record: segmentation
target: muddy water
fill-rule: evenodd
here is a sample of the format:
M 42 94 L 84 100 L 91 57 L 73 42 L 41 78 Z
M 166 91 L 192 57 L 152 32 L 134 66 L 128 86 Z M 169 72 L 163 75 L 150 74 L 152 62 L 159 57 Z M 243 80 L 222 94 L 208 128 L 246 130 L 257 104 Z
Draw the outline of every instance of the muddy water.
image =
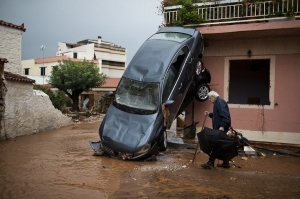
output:
M 234 167 L 229 169 L 217 168 L 210 170 L 201 169 L 200 164 L 206 162 L 208 157 L 201 153 L 196 156 L 195 163 L 192 163 L 194 149 L 170 149 L 158 156 L 158 162 L 136 162 L 124 161 L 101 156 L 93 156 L 93 152 L 89 145 L 89 141 L 99 141 L 98 130 L 100 122 L 93 123 L 82 123 L 55 130 L 0 142 L 0 198 L 6 199 L 39 198 L 47 199 L 58 198 L 74 199 L 105 198 L 219 198 L 225 195 L 231 198 L 300 198 L 300 157 L 272 155 L 268 154 L 264 157 L 249 158 L 242 161 L 240 157 L 234 158 L 235 164 L 241 168 Z
M 10 199 L 11 198 L 108 198 L 109 194 L 119 186 L 119 178 L 120 174 L 132 166 L 132 162 L 126 162 L 105 157 L 101 157 L 93 156 L 93 152 L 89 145 L 89 141 L 95 141 L 99 140 L 97 132 L 100 122 L 74 125 L 61 129 L 17 138 L 13 140 L 0 142 L 0 198 Z

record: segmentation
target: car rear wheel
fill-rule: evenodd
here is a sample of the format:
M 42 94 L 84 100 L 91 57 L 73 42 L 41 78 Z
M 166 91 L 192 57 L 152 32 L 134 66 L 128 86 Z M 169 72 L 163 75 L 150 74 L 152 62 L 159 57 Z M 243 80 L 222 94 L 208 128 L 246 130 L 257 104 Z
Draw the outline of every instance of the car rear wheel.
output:
M 163 129 L 163 131 L 159 137 L 158 142 L 158 150 L 161 151 L 166 151 L 167 149 L 167 133 L 165 129 Z
M 208 98 L 207 94 L 210 92 L 210 88 L 206 83 L 202 83 L 198 85 L 196 89 L 195 96 L 197 100 L 203 102 L 207 100 Z

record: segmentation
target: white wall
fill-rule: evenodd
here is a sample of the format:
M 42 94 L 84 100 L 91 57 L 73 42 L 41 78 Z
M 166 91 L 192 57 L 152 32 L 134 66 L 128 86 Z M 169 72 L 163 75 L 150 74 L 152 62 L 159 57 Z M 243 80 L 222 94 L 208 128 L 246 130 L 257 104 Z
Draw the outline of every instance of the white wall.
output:
M 71 125 L 72 123 L 71 119 L 65 115 L 62 114 L 60 110 L 55 109 L 50 100 L 48 96 L 34 95 L 33 88 L 32 84 L 14 81 L 5 81 L 4 82 L 7 88 L 7 92 L 5 97 L 5 101 L 6 105 L 4 117 L 2 121 L 2 127 L 0 135 L 0 139 L 2 140 L 19 136 L 28 135 L 45 131 L 62 127 L 67 125 Z
M 126 62 L 126 54 L 116 54 L 108 52 L 103 52 L 95 51 L 95 52 L 97 59 L 107 60 L 114 61 L 122 62 Z
M 9 62 L 5 64 L 5 71 L 11 72 L 17 74 L 22 74 L 21 67 L 21 45 L 22 35 L 23 31 L 21 30 L 0 25 L 0 57 L 2 58 L 6 58 Z

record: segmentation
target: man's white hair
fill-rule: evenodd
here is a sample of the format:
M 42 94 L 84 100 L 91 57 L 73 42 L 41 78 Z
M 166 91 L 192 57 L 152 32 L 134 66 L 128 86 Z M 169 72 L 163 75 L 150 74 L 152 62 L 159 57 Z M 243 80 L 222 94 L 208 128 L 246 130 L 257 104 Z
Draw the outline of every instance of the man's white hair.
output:
M 219 97 L 219 94 L 218 93 L 214 91 L 210 91 L 207 95 L 209 97 L 215 97 L 215 98 Z

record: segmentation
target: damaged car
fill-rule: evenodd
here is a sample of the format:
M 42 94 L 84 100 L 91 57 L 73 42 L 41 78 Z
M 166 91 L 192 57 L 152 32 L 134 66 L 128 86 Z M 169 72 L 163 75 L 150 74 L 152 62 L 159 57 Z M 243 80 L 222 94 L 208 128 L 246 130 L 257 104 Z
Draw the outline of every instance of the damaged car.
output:
M 105 95 L 113 97 L 112 102 L 100 126 L 99 131 L 100 141 L 96 142 L 90 142 L 91 147 L 99 154 L 126 160 L 143 160 L 155 157 L 159 152 L 167 150 L 167 134 L 166 129 L 169 129 L 172 123 L 176 118 L 195 98 L 201 101 L 206 100 L 206 95 L 209 91 L 210 75 L 208 70 L 205 70 L 201 60 L 204 49 L 203 39 L 201 34 L 197 29 L 180 27 L 163 27 L 143 43 L 127 67 L 115 91 L 110 91 Z M 203 85 L 206 85 L 207 90 L 203 89 Z M 200 94 L 198 88 L 202 88 Z

